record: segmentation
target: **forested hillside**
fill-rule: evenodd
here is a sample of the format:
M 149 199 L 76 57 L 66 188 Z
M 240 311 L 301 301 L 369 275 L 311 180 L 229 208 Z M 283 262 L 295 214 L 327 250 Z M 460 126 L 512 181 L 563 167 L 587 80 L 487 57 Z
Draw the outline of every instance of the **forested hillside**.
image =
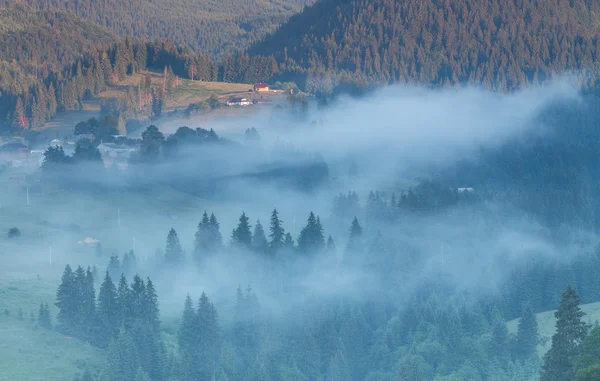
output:
M 187 46 L 196 50 L 213 53 L 236 50 L 257 40 L 292 14 L 301 10 L 302 6 L 310 2 L 309 0 L 273 0 L 217 1 L 165 0 L 143 1 L 134 0 L 116 1 L 112 0 L 104 1 L 87 0 L 83 1 L 63 0 L 0 0 L 0 6 L 13 6 L 17 3 L 26 4 L 37 10 L 62 11 L 78 16 L 107 28 L 123 37 L 138 38 L 142 37 L 168 39 L 179 45 Z
M 444 1 L 424 0 L 321 0 L 292 18 L 274 33 L 252 48 L 250 52 L 268 55 L 274 54 L 290 77 L 303 78 L 308 73 L 338 73 L 337 78 L 360 83 L 417 82 L 438 85 L 464 83 L 482 84 L 496 89 L 512 89 L 532 81 L 542 80 L 554 74 L 570 69 L 590 69 L 589 75 L 594 79 L 597 73 L 598 16 L 600 12 L 600 2 L 596 0 L 481 0 Z

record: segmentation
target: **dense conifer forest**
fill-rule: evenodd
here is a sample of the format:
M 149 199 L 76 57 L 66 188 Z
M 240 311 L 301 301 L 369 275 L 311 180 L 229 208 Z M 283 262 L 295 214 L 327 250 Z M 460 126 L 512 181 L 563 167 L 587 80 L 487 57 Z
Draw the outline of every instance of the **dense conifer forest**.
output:
M 12 7 L 16 4 L 24 4 L 36 10 L 68 13 L 82 18 L 105 28 L 122 37 L 156 39 L 168 39 L 178 45 L 213 54 L 239 50 L 260 39 L 265 33 L 284 21 L 292 14 L 300 10 L 310 0 L 287 0 L 203 1 L 175 0 L 143 1 L 128 0 L 124 1 L 112 1 L 28 0 L 24 1 L 2 0 L 0 6 Z
M 317 87 L 324 77 L 332 77 L 335 81 L 360 84 L 402 82 L 442 85 L 471 83 L 501 90 L 511 90 L 533 82 L 546 79 L 566 70 L 589 70 L 585 76 L 588 83 L 594 83 L 598 73 L 597 66 L 598 34 L 595 17 L 600 10 L 598 1 L 574 0 L 474 1 L 390 0 L 321 0 L 293 17 L 276 31 L 251 48 L 250 52 L 275 56 L 288 78 L 315 77 L 308 85 Z

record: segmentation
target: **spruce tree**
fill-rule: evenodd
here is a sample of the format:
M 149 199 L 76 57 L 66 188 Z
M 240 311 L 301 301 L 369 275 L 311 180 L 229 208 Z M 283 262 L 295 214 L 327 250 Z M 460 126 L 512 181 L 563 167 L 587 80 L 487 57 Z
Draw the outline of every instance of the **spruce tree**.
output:
M 600 326 L 596 325 L 582 343 L 580 349 L 579 357 L 577 363 L 577 381 L 581 379 L 597 380 L 599 380 L 600 378 L 591 378 L 591 375 L 600 375 Z
M 130 297 L 130 310 L 132 317 L 134 321 L 144 321 L 146 316 L 145 315 L 145 298 L 146 288 L 145 284 L 143 280 L 140 276 L 136 274 L 133 278 L 130 288 L 131 288 Z
M 213 304 L 203 292 L 198 303 L 196 326 L 196 330 L 198 334 L 197 353 L 199 356 L 198 362 L 200 366 L 198 375 L 199 379 L 209 379 L 217 370 L 221 348 L 221 337 L 218 314 Z
M 47 303 L 41 303 L 40 306 L 38 314 L 38 325 L 43 328 L 50 330 L 52 329 L 51 319 L 49 307 Z
M 208 251 L 210 246 L 211 236 L 211 229 L 210 220 L 206 211 L 204 211 L 202 219 L 197 228 L 197 232 L 195 233 L 194 248 L 194 259 L 199 262 L 206 257 Z
M 192 300 L 188 293 L 186 298 L 177 339 L 183 367 L 182 372 L 184 376 L 184 380 L 189 380 L 193 379 L 194 369 L 194 364 L 196 353 L 196 348 L 198 340 L 198 331 L 196 326 L 197 320 L 196 312 L 194 309 Z
M 304 253 L 312 255 L 322 250 L 325 246 L 325 240 L 322 226 L 319 217 L 315 217 L 314 213 L 311 211 L 307 220 L 307 225 L 302 229 L 298 239 L 298 249 Z
M 131 291 L 129 287 L 128 283 L 124 274 L 121 274 L 118 286 L 117 292 L 117 296 L 119 316 L 119 327 L 128 326 L 132 325 L 132 314 L 131 308 L 132 298 Z
M 286 233 L 284 241 L 284 248 L 287 250 L 292 251 L 295 247 L 295 245 L 294 240 L 292 236 L 289 232 L 287 233 Z
M 563 293 L 558 310 L 554 314 L 556 318 L 556 331 L 552 338 L 552 345 L 549 351 L 544 355 L 542 368 L 540 375 L 540 381 L 565 381 L 574 379 L 576 370 L 576 362 L 579 355 L 580 346 L 587 334 L 588 326 L 582 319 L 585 314 L 580 308 L 580 300 L 575 289 L 570 284 Z
M 221 248 L 223 244 L 222 236 L 220 232 L 220 225 L 215 215 L 211 213 L 209 224 L 210 222 L 211 241 L 210 239 L 211 244 L 210 249 L 213 250 L 217 250 Z
M 158 333 L 160 328 L 160 312 L 158 302 L 158 297 L 152 281 L 147 277 L 145 291 L 143 295 L 143 310 L 145 319 L 148 324 L 153 328 L 154 332 Z
M 254 251 L 260 254 L 267 254 L 269 246 L 265 234 L 263 227 L 258 219 L 254 229 L 252 240 L 252 247 Z
M 94 329 L 96 325 L 96 304 L 94 282 L 93 274 L 90 268 L 88 266 L 85 276 L 85 284 L 83 290 L 82 305 L 83 303 L 82 321 L 84 336 L 85 340 L 91 341 L 95 338 Z
M 331 252 L 335 252 L 336 248 L 335 244 L 330 234 L 328 237 L 326 246 L 328 251 Z
M 348 242 L 346 250 L 350 253 L 356 253 L 360 251 L 362 247 L 362 228 L 359 223 L 357 218 L 354 216 L 350 229 L 350 233 Z
M 490 356 L 498 361 L 504 368 L 508 363 L 510 356 L 510 348 L 509 333 L 503 318 L 498 311 L 492 324 L 492 329 L 490 343 Z
M 176 232 L 173 227 L 171 228 L 167 237 L 166 245 L 165 250 L 165 262 L 172 266 L 180 266 L 184 264 L 185 260 L 185 255 Z
M 516 359 L 523 360 L 528 360 L 536 355 L 536 348 L 539 341 L 538 324 L 534 311 L 530 304 L 526 304 L 523 310 L 521 318 L 519 322 L 515 340 L 515 346 L 514 353 Z
M 271 215 L 270 226 L 270 232 L 269 236 L 270 240 L 269 245 L 272 253 L 275 254 L 284 247 L 285 241 L 285 231 L 283 227 L 283 221 L 280 220 L 276 209 L 274 209 Z
M 110 260 L 108 265 L 107 270 L 112 279 L 118 279 L 122 272 L 121 265 L 118 255 L 111 255 Z
M 117 290 L 107 270 L 102 284 L 101 284 L 98 296 L 97 309 L 97 323 L 98 325 L 96 341 L 101 348 L 106 348 L 112 339 L 115 339 L 118 335 L 120 327 L 118 296 Z
M 70 334 L 74 329 L 78 311 L 78 297 L 75 285 L 75 275 L 69 265 L 67 265 L 62 275 L 61 282 L 57 291 L 56 300 L 55 304 L 59 310 L 57 317 L 57 331 L 66 334 Z
M 232 241 L 235 246 L 242 248 L 251 249 L 252 247 L 252 237 L 251 228 L 249 224 L 249 220 L 244 211 L 239 219 L 239 223 L 236 229 L 234 229 L 232 236 Z

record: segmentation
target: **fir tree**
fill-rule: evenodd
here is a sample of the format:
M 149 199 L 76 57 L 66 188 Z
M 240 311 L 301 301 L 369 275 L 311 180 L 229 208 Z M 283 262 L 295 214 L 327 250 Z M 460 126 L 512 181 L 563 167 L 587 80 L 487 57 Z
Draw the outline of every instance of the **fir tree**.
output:
M 194 248 L 194 258 L 197 262 L 201 262 L 201 260 L 209 253 L 207 253 L 211 245 L 211 227 L 210 220 L 206 211 L 204 211 L 202 219 L 197 228 L 197 232 L 195 233 Z
M 515 340 L 515 349 L 514 353 L 516 358 L 520 360 L 527 360 L 536 355 L 536 348 L 539 341 L 538 326 L 537 320 L 534 312 L 530 304 L 526 304 L 519 322 Z
M 133 320 L 131 310 L 132 297 L 130 289 L 128 283 L 124 274 L 121 274 L 118 286 L 117 292 L 117 296 L 119 316 L 119 327 L 126 326 L 130 326 Z
M 265 233 L 260 220 L 257 220 L 252 237 L 252 247 L 254 251 L 260 254 L 266 254 L 268 251 L 269 245 L 265 235 Z
M 325 246 L 325 241 L 323 233 L 323 229 L 319 217 L 315 217 L 314 213 L 310 212 L 307 222 L 307 224 L 301 231 L 298 241 L 298 249 L 304 253 L 309 254 L 314 254 L 322 250 Z
M 133 250 L 128 251 L 130 252 L 124 254 L 122 264 L 122 271 L 126 276 L 130 276 L 135 273 L 137 266 L 137 260 L 135 254 Z
M 43 304 L 43 302 L 40 306 L 38 314 L 38 325 L 43 328 L 50 330 L 52 329 L 52 326 L 50 312 L 49 307 L 47 303 Z
M 579 347 L 587 334 L 588 326 L 582 319 L 585 314 L 580 308 L 580 299 L 573 287 L 569 285 L 562 295 L 561 302 L 558 309 L 554 314 L 556 318 L 556 331 L 552 338 L 552 345 L 549 351 L 544 355 L 540 378 L 541 381 L 561 381 L 572 380 L 575 378 L 576 362 L 579 355 Z
M 356 253 L 360 251 L 362 247 L 362 228 L 359 223 L 357 218 L 355 216 L 351 225 L 349 238 L 347 248 L 347 252 Z
M 586 380 L 598 380 L 598 378 L 591 378 L 591 375 L 600 375 L 600 326 L 596 325 L 589 334 L 583 341 L 580 347 L 579 356 L 577 363 L 577 368 L 578 370 L 576 380 L 578 381 L 581 379 Z
M 93 274 L 90 268 L 88 267 L 85 274 L 85 281 L 82 293 L 82 303 L 83 307 L 82 318 L 82 330 L 84 333 L 85 340 L 93 341 L 95 337 L 94 330 L 96 323 L 96 304 L 94 282 Z
M 233 232 L 232 237 L 232 241 L 234 245 L 238 247 L 243 248 L 252 249 L 252 237 L 251 228 L 249 224 L 249 218 L 243 212 L 239 219 L 239 223 L 237 227 Z
M 178 334 L 178 341 L 179 349 L 182 360 L 183 369 L 181 371 L 184 380 L 193 380 L 196 351 L 196 347 L 198 340 L 198 333 L 196 325 L 197 319 L 196 311 L 194 309 L 192 300 L 188 293 L 185 301 L 184 308 Z
M 198 303 L 196 329 L 198 333 L 197 354 L 199 355 L 198 364 L 200 365 L 198 375 L 199 379 L 209 379 L 217 371 L 217 367 L 221 350 L 221 338 L 220 329 L 217 311 L 204 292 L 203 292 Z
M 269 245 L 272 253 L 275 254 L 284 247 L 285 241 L 285 231 L 283 227 L 283 221 L 280 220 L 276 209 L 274 209 L 271 215 L 270 228 L 270 232 L 269 236 L 270 240 Z
M 288 232 L 287 234 L 286 232 L 284 243 L 284 248 L 288 250 L 292 250 L 295 248 L 295 244 L 292 235 Z
M 152 281 L 147 277 L 145 291 L 143 297 L 144 302 L 143 303 L 144 307 L 143 311 L 146 322 L 154 329 L 154 332 L 158 333 L 160 328 L 160 321 L 159 317 L 160 313 L 158 302 L 158 297 Z
M 210 239 L 211 245 L 210 250 L 217 250 L 221 248 L 223 244 L 222 237 L 220 230 L 220 225 L 215 215 L 211 213 L 209 224 L 210 222 L 211 241 Z
M 336 248 L 335 243 L 331 235 L 329 235 L 327 240 L 326 247 L 329 252 L 335 252 Z
M 185 255 L 176 232 L 173 227 L 171 228 L 167 237 L 165 252 L 164 258 L 166 263 L 172 266 L 178 266 L 182 265 L 185 261 Z
M 116 279 L 119 278 L 120 274 L 122 273 L 121 264 L 118 255 L 112 255 L 110 258 L 109 264 L 108 265 L 107 270 L 109 274 L 112 279 Z
M 114 339 L 118 336 L 120 325 L 118 297 L 117 290 L 108 272 L 106 272 L 103 283 L 101 284 L 98 296 L 97 309 L 97 321 L 98 327 L 96 340 L 99 346 L 103 348 L 107 347 L 111 340 Z
M 57 291 L 56 300 L 55 304 L 59 310 L 57 317 L 57 331 L 66 334 L 70 334 L 73 330 L 75 326 L 78 310 L 78 297 L 75 284 L 75 275 L 69 265 L 67 265 L 64 271 L 61 279 L 61 283 Z

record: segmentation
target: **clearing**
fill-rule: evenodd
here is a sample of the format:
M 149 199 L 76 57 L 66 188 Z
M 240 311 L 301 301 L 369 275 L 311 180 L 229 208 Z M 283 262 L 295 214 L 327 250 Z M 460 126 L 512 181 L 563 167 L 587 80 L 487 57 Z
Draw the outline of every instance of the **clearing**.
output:
M 540 358 L 550 349 L 552 336 L 555 332 L 555 326 L 556 320 L 554 316 L 554 310 L 536 314 L 540 336 L 548 339 L 545 343 L 545 345 L 538 345 L 537 351 Z M 600 321 L 600 302 L 584 304 L 580 307 L 586 314 L 583 319 L 590 323 L 594 323 Z M 507 326 L 509 333 L 514 334 L 517 330 L 519 319 L 515 319 L 507 322 Z

